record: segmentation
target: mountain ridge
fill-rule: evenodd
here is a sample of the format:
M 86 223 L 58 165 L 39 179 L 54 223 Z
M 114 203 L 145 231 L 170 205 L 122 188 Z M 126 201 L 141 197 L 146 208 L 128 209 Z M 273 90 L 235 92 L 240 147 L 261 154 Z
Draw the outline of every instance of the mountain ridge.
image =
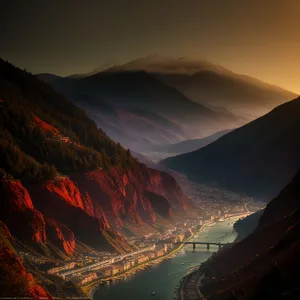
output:
M 108 132 L 113 139 L 138 152 L 144 151 L 147 147 L 151 149 L 168 141 L 173 144 L 187 138 L 204 136 L 224 128 L 234 127 L 243 121 L 228 112 L 217 112 L 190 100 L 176 89 L 165 84 L 155 77 L 143 71 L 138 72 L 102 72 L 78 80 L 63 79 L 52 82 L 53 87 L 86 110 L 93 119 Z M 147 136 L 151 137 L 145 140 Z

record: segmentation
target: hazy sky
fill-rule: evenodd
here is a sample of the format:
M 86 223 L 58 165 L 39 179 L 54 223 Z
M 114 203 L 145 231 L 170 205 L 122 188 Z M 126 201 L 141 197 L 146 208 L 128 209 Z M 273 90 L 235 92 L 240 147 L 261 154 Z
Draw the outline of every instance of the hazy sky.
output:
M 122 0 L 98 1 L 86 0 L 19 0 L 0 0 L 0 56 L 34 73 L 47 72 L 62 75 L 87 72 L 106 63 L 121 63 L 153 53 L 175 56 L 189 56 L 203 58 L 222 65 L 234 71 L 250 75 L 271 83 L 276 84 L 300 94 L 300 0 Z

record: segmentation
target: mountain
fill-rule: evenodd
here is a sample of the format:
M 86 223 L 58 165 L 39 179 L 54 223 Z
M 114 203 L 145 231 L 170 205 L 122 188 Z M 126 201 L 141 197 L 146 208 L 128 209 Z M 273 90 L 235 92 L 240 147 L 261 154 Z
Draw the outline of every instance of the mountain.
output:
M 299 299 L 299 291 L 300 285 L 298 273 L 300 265 L 299 255 L 300 243 L 300 205 L 299 201 L 300 193 L 300 174 L 299 171 L 289 184 L 282 190 L 278 196 L 269 203 L 264 211 L 254 232 L 241 241 L 236 243 L 230 248 L 224 249 L 200 266 L 206 275 L 203 281 L 204 285 L 200 287 L 202 294 L 209 300 L 217 300 L 230 299 L 234 300 L 275 299 Z
M 237 74 L 223 67 L 204 60 L 185 57 L 175 58 L 156 55 L 151 55 L 126 63 L 123 65 L 111 67 L 109 71 L 144 71 L 155 76 L 163 82 L 177 89 L 190 99 L 205 106 L 218 111 L 228 111 L 237 116 L 245 118 L 249 121 L 261 116 L 277 106 L 296 97 L 296 94 L 273 85 L 268 84 L 249 76 Z
M 193 205 L 172 176 L 164 172 L 149 168 L 135 159 L 130 152 L 114 142 L 88 117 L 84 111 L 56 92 L 47 84 L 30 74 L 0 59 L 0 221 L 14 239 L 17 252 L 23 249 L 44 259 L 59 260 L 68 260 L 77 255 L 82 254 L 87 246 L 99 251 L 122 253 L 130 251 L 134 246 L 128 244 L 122 233 L 126 232 L 128 225 L 133 231 L 142 228 L 154 230 L 160 219 L 170 224 L 180 215 L 184 216 Z M 11 261 L 22 274 L 25 286 L 34 286 L 32 276 L 28 279 L 13 251 L 8 251 L 6 246 L 0 249 L 0 262 Z M 58 289 L 53 295 L 64 295 Z M 38 270 L 34 270 L 34 274 L 38 277 Z M 52 283 L 51 278 L 45 282 Z M 43 295 L 42 287 L 39 295 Z M 61 288 L 65 283 L 59 283 Z M 1 278 L 0 289 L 3 282 Z M 10 295 L 14 295 L 13 289 Z
M 297 137 L 300 129 L 300 97 L 296 99 L 281 105 L 262 117 L 234 130 L 216 141 L 196 151 L 166 159 L 162 163 L 169 167 L 186 174 L 188 178 L 194 181 L 199 182 L 213 183 L 240 193 L 268 200 L 275 196 L 291 179 L 300 167 L 300 159 L 298 154 L 300 150 L 300 141 Z
M 49 83 L 59 92 L 84 109 L 112 139 L 137 152 L 147 152 L 156 151 L 166 144 L 174 144 L 191 139 L 200 139 L 220 131 L 238 127 L 268 112 L 275 107 L 296 97 L 294 93 L 260 81 L 251 77 L 237 74 L 221 66 L 202 60 L 185 57 L 175 58 L 156 55 L 149 55 L 121 65 L 116 65 L 84 74 L 78 74 L 64 78 L 42 74 L 37 76 Z
M 158 151 L 180 154 L 194 151 L 195 150 L 199 149 L 215 141 L 232 130 L 228 129 L 230 130 L 225 130 L 217 132 L 211 135 L 201 139 L 191 139 L 180 142 L 175 144 L 171 144 L 158 148 Z
M 158 146 L 167 143 L 175 143 L 189 138 L 204 137 L 217 131 L 241 125 L 244 121 L 228 112 L 217 112 L 190 100 L 176 89 L 165 84 L 154 76 L 143 71 L 133 72 L 116 72 L 106 71 L 82 78 L 63 78 L 51 80 L 51 85 L 58 91 L 66 96 L 75 103 L 85 109 L 94 120 L 115 140 L 137 152 L 153 150 Z M 40 75 L 40 78 L 48 80 L 50 76 Z

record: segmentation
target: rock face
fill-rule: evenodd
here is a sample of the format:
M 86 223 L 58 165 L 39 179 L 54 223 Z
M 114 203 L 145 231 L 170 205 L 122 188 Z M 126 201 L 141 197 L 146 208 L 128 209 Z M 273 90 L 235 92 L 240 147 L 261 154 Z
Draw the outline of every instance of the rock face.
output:
M 13 239 L 7 227 L 4 223 L 0 221 L 0 275 L 1 279 L 0 284 L 0 297 L 30 297 L 34 299 L 41 299 L 42 296 L 45 299 L 51 299 L 50 295 L 39 285 L 35 284 L 33 277 L 30 273 L 27 273 L 22 262 L 14 250 L 12 245 Z
M 155 207 L 152 205 L 147 192 L 150 192 L 161 196 L 166 199 L 160 204 L 164 206 L 166 200 L 170 209 L 185 211 L 188 207 L 192 205 L 189 200 L 184 194 L 174 179 L 166 173 L 148 168 L 144 165 L 139 165 L 132 169 L 125 171 L 113 167 L 108 173 L 101 171 L 91 172 L 74 176 L 72 178 L 78 185 L 80 189 L 83 193 L 88 193 L 94 205 L 95 215 L 98 219 L 98 212 L 100 206 L 110 222 L 115 226 L 121 226 L 126 222 L 132 222 L 140 225 L 144 222 L 152 223 L 156 221 L 156 214 L 160 212 L 159 202 Z
M 1 194 L 3 198 L 1 205 L 0 219 L 6 223 L 12 234 L 22 241 L 34 246 L 41 246 L 50 243 L 56 246 L 67 255 L 73 255 L 76 239 L 88 245 L 99 249 L 114 250 L 121 252 L 130 250 L 123 237 L 114 230 L 129 224 L 136 226 L 141 226 L 145 223 L 151 224 L 155 223 L 158 215 L 165 218 L 169 218 L 173 215 L 173 211 L 185 211 L 192 205 L 173 178 L 166 173 L 149 168 L 141 164 L 137 164 L 135 168 L 126 170 L 116 167 L 107 172 L 102 170 L 75 174 L 67 178 L 62 178 L 51 181 L 44 181 L 26 182 L 1 180 Z
M 46 228 L 47 236 L 55 245 L 59 245 L 65 252 L 65 253 L 70 255 L 74 252 L 75 246 L 75 241 L 74 234 L 69 228 L 64 225 L 57 222 L 49 218 L 46 218 Z
M 1 202 L 1 210 L 0 215 L 2 220 L 6 223 L 13 235 L 21 239 L 30 243 L 46 243 L 47 239 L 46 240 L 45 221 L 43 215 L 39 211 L 35 209 L 32 202 L 27 190 L 23 186 L 20 182 L 1 181 L 1 195 L 3 198 Z
M 42 120 L 36 116 L 34 116 L 34 125 L 40 128 L 47 133 L 51 133 L 55 135 L 57 135 L 61 134 L 59 130 L 46 122 Z
M 21 240 L 23 242 L 33 247 L 45 245 L 50 242 L 68 254 L 72 254 L 74 252 L 75 244 L 74 234 L 65 226 L 45 216 L 38 210 L 34 206 L 31 198 L 26 188 L 18 181 L 14 181 L 2 180 L 0 184 L 0 189 L 2 198 L 1 203 L 0 218 L 8 227 L 14 236 Z
M 283 295 L 288 294 L 292 297 L 288 299 L 299 299 L 298 291 L 300 286 L 298 272 L 300 265 L 299 258 L 300 242 L 300 228 L 299 224 L 300 216 L 300 205 L 299 201 L 300 193 L 300 173 L 298 173 L 287 187 L 273 200 L 268 204 L 260 219 L 259 223 L 255 231 L 230 249 L 222 251 L 211 260 L 203 264 L 204 270 L 207 275 L 206 282 L 200 290 L 208 300 L 219 299 L 228 299 L 230 294 L 236 295 L 237 299 L 284 299 Z

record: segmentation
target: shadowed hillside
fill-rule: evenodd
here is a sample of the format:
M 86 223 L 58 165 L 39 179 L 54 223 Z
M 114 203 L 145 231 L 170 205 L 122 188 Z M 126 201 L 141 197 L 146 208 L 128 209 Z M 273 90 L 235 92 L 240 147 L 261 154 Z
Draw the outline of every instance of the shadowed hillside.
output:
M 300 150 L 300 142 L 297 137 L 300 127 L 300 97 L 294 100 L 280 106 L 264 116 L 244 126 L 233 131 L 207 146 L 199 150 L 163 160 L 163 164 L 187 175 L 189 179 L 198 182 L 204 182 L 213 183 L 241 193 L 261 198 L 267 201 L 276 195 L 284 185 L 288 183 L 300 167 L 300 160 L 298 154 Z
M 202 265 L 203 269 L 207 275 L 204 280 L 204 286 L 201 287 L 201 291 L 208 300 L 235 299 L 239 299 L 243 300 L 250 299 L 299 299 L 299 291 L 300 283 L 298 273 L 299 269 L 300 229 L 300 209 L 299 205 L 300 187 L 300 174 L 298 173 L 292 181 L 282 191 L 279 195 L 268 204 L 260 219 L 258 226 L 253 233 L 240 242 L 233 245 L 231 249 L 225 249 Z

